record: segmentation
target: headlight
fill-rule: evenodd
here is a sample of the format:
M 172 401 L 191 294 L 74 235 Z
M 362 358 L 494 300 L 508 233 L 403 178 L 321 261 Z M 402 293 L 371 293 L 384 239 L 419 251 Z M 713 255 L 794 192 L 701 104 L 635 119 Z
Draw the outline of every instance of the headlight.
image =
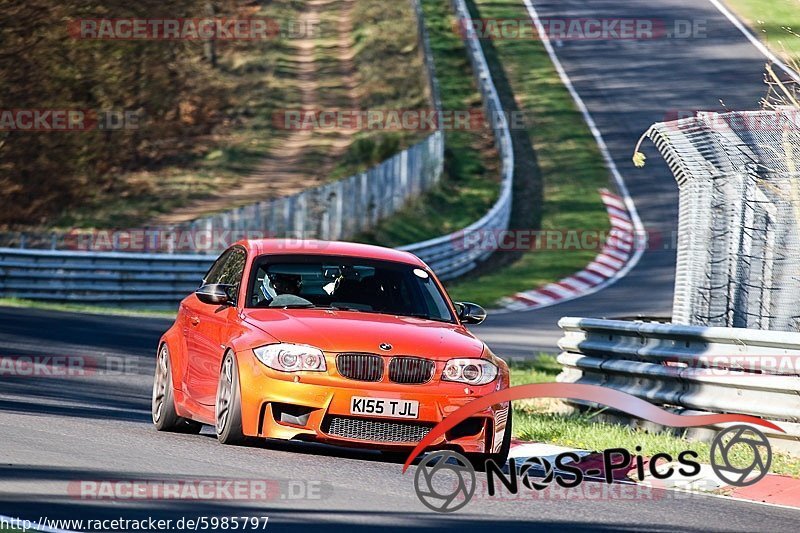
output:
M 306 371 L 323 372 L 327 370 L 325 359 L 323 352 L 317 348 L 309 346 L 292 344 L 274 344 L 255 349 L 254 351 L 257 358 L 264 364 L 272 369 L 284 372 L 293 372 Z
M 460 382 L 472 385 L 484 385 L 491 382 L 497 377 L 498 369 L 494 364 L 486 360 L 480 359 L 454 359 L 447 362 L 444 369 L 442 379 L 446 381 Z

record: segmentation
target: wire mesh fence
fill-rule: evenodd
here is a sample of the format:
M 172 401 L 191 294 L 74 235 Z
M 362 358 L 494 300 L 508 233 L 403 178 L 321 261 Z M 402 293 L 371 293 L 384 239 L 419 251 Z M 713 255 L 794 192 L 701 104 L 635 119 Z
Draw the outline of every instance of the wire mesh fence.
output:
M 680 191 L 677 269 L 673 321 L 682 324 L 788 331 L 800 331 L 800 176 L 800 125 L 797 108 L 786 107 L 768 111 L 720 113 L 699 113 L 694 117 L 654 125 L 647 133 L 664 156 L 676 177 Z

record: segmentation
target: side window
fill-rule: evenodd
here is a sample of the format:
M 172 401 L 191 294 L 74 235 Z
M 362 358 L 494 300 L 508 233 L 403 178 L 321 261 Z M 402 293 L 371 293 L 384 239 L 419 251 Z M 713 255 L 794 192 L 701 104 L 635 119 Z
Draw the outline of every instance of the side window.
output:
M 221 270 L 218 283 L 234 286 L 238 290 L 241 285 L 246 259 L 246 255 L 244 251 L 240 249 L 234 249 L 226 260 Z
M 206 275 L 203 281 L 203 284 L 212 284 L 221 283 L 217 280 L 219 280 L 224 266 L 226 262 L 230 257 L 234 250 L 228 250 L 219 257 L 212 266 Z
M 219 284 L 230 285 L 234 287 L 232 294 L 237 295 L 242 282 L 246 260 L 246 254 L 243 249 L 235 248 L 228 251 L 219 258 L 207 275 L 205 281 L 206 284 Z

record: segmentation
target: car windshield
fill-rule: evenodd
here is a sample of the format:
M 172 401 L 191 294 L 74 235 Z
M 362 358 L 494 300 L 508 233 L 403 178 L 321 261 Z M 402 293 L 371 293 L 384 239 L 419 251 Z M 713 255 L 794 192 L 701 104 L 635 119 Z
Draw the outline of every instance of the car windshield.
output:
M 333 256 L 303 256 L 281 257 L 270 256 L 256 259 L 254 267 L 255 274 L 251 279 L 248 301 L 248 307 L 255 308 L 323 308 L 358 312 L 387 314 L 422 318 L 436 321 L 455 322 L 445 297 L 429 273 L 423 269 L 400 263 Z

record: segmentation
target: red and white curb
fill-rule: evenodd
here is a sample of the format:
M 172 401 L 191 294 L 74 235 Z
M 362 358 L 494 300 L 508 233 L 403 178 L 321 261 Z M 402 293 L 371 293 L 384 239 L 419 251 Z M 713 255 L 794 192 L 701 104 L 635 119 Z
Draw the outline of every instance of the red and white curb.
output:
M 692 477 L 688 477 L 677 474 L 666 480 L 658 480 L 648 476 L 641 484 L 660 489 L 685 493 L 700 494 L 722 498 L 800 510 L 800 479 L 773 474 L 768 474 L 762 479 L 750 486 L 746 487 L 730 486 L 719 479 L 714 472 L 711 465 L 702 464 L 700 473 Z M 677 472 L 681 464 L 659 464 L 659 471 L 671 467 Z
M 536 290 L 516 294 L 501 301 L 498 313 L 532 310 L 550 306 L 595 293 L 611 285 L 629 273 L 636 265 L 643 255 L 645 247 L 639 238 L 632 240 L 634 246 L 628 250 L 618 250 L 616 246 L 607 246 L 596 260 L 582 271 L 561 281 Z M 644 235 L 644 227 L 621 173 L 591 113 L 573 84 L 556 53 L 552 43 L 534 5 L 532 0 L 523 0 L 530 18 L 534 24 L 553 65 L 595 140 L 605 163 L 621 196 L 616 196 L 606 191 L 601 191 L 613 225 L 618 217 L 620 227 L 629 226 L 629 235 Z
M 710 465 L 702 464 L 700 473 L 690 477 L 681 475 L 678 469 L 682 466 L 678 463 L 659 463 L 658 470 L 663 471 L 671 467 L 675 474 L 664 480 L 654 479 L 649 473 L 648 458 L 645 458 L 644 463 L 647 474 L 643 481 L 639 482 L 627 476 L 636 471 L 632 464 L 628 471 L 618 470 L 614 472 L 615 482 L 649 488 L 655 491 L 667 491 L 723 498 L 800 510 L 800 479 L 768 473 L 763 479 L 748 487 L 736 487 L 727 485 L 718 478 Z M 520 441 L 513 439 L 509 456 L 519 465 L 529 458 L 536 457 L 546 459 L 553 465 L 558 456 L 566 452 L 576 453 L 581 459 L 579 468 L 584 472 L 603 468 L 603 457 L 601 453 L 541 443 Z
M 509 454 L 509 458 L 524 460 L 531 457 L 539 457 L 547 459 L 553 459 L 559 455 L 568 452 L 572 452 L 577 454 L 582 457 L 592 454 L 585 450 L 580 450 L 549 444 L 533 442 L 524 442 L 513 438 Z
M 637 238 L 634 222 L 623 198 L 604 189 L 600 193 L 611 223 L 611 231 L 599 255 L 581 271 L 561 280 L 541 288 L 519 293 L 501 300 L 499 304 L 505 311 L 527 311 L 546 307 L 591 294 L 609 285 L 626 274 L 630 263 L 636 254 L 636 250 L 643 246 Z

